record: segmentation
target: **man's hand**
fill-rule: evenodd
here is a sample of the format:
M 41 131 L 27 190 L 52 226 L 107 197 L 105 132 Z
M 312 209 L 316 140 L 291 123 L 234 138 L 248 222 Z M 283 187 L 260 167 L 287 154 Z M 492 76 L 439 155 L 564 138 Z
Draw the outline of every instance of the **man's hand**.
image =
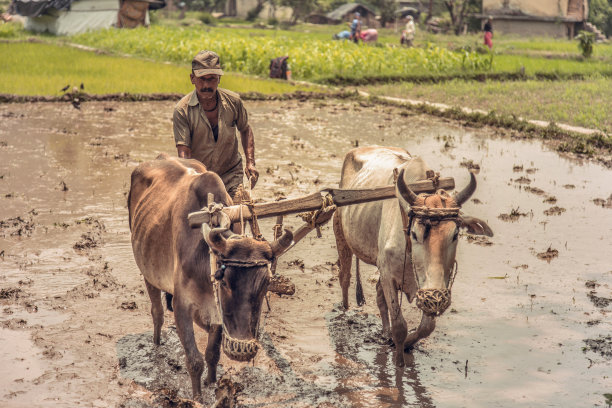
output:
M 251 183 L 251 188 L 254 188 L 258 180 L 259 174 L 258 170 L 256 168 L 254 163 L 247 163 L 245 167 L 245 174 Z
M 183 158 L 190 159 L 191 157 L 191 148 L 188 147 L 183 145 L 179 145 L 175 146 L 177 147 L 178 156 L 179 158 Z

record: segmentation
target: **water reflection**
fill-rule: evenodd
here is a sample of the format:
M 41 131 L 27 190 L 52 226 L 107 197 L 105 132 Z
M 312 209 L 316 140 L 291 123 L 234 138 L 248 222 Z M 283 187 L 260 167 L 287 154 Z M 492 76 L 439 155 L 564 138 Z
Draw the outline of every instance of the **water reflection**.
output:
M 379 317 L 355 310 L 343 312 L 339 305 L 326 315 L 331 343 L 338 354 L 333 371 L 337 381 L 335 393 L 348 396 L 351 401 L 351 406 L 360 407 L 435 407 L 426 389 L 420 382 L 413 353 L 404 354 L 406 366 L 398 369 L 393 362 L 394 347 L 388 345 L 382 337 L 382 326 Z

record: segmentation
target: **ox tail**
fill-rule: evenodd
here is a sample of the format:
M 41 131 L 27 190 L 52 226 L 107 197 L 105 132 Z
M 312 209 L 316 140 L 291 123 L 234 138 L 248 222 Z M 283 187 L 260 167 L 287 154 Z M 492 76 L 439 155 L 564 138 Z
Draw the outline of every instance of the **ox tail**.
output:
M 356 257 L 356 302 L 358 306 L 362 306 L 366 303 L 363 291 L 361 280 L 360 271 L 360 267 L 359 258 Z
M 168 310 L 172 312 L 173 312 L 172 302 L 173 296 L 171 293 L 165 292 L 166 305 Z

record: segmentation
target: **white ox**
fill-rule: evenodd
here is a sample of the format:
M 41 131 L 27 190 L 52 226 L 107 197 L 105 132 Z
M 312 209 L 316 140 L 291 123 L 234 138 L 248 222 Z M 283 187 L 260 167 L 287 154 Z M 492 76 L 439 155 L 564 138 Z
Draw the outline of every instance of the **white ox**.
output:
M 452 283 L 459 228 L 467 228 L 470 233 L 492 236 L 492 231 L 485 222 L 476 218 L 459 215 L 459 207 L 470 198 L 476 188 L 476 179 L 472 173 L 469 185 L 452 197 L 442 189 L 433 194 L 416 194 L 407 187 L 409 183 L 427 178 L 428 167 L 421 158 L 412 158 L 406 150 L 399 148 L 373 146 L 353 149 L 345 156 L 340 184 L 341 188 L 368 188 L 388 185 L 394 183 L 394 168 L 399 171 L 396 186 L 397 200 L 380 201 L 339 208 L 334 217 L 334 228 L 339 256 L 341 288 L 344 308 L 348 310 L 348 290 L 350 283 L 350 273 L 353 253 L 359 260 L 378 267 L 379 279 L 376 286 L 377 302 L 382 318 L 383 336 L 391 336 L 396 348 L 395 365 L 404 366 L 403 351 L 408 350 L 420 339 L 428 336 L 435 329 L 435 317 L 443 313 L 450 304 L 450 290 Z M 423 311 L 420 326 L 409 333 L 402 312 L 398 291 L 404 292 L 411 303 L 416 298 L 417 307 Z

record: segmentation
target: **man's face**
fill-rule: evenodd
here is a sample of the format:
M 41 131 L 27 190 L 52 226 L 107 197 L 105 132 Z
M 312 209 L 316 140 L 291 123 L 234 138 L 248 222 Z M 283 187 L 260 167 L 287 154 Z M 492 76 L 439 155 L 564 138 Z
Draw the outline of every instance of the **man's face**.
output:
M 214 96 L 216 92 L 218 85 L 220 81 L 220 76 L 218 75 L 211 74 L 198 77 L 191 73 L 190 77 L 191 79 L 191 83 L 194 84 L 196 90 L 199 95 L 205 98 L 210 98 Z

